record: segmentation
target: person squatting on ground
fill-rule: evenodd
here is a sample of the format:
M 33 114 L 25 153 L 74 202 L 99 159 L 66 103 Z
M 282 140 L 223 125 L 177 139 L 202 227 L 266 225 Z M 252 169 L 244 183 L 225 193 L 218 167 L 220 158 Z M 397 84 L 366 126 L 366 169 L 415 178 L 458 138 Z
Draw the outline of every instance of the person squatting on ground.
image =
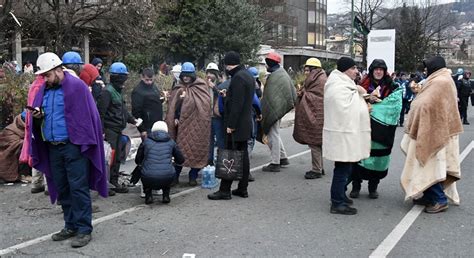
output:
M 285 69 L 280 66 L 281 60 L 281 56 L 274 52 L 270 52 L 265 59 L 267 66 L 267 70 L 270 74 L 267 79 L 264 90 L 261 102 L 262 108 L 262 127 L 264 132 L 268 137 L 268 144 L 271 154 L 271 163 L 268 165 L 263 167 L 261 171 L 270 172 L 279 172 L 281 166 L 289 165 L 289 162 L 286 151 L 280 136 L 280 126 L 282 117 L 295 107 L 296 95 L 296 91 L 292 81 Z
M 207 196 L 212 200 L 227 200 L 231 199 L 231 194 L 244 198 L 248 198 L 248 181 L 250 169 L 250 164 L 248 150 L 248 141 L 251 137 L 252 133 L 252 102 L 255 91 L 255 86 L 254 79 L 251 75 L 245 68 L 245 66 L 240 64 L 240 56 L 237 52 L 231 51 L 224 56 L 224 62 L 226 69 L 232 77 L 228 90 L 226 92 L 224 114 L 224 125 L 226 129 L 226 149 L 230 149 L 235 148 L 236 150 L 243 151 L 243 178 L 239 181 L 237 189 L 231 190 L 233 180 L 226 180 L 222 179 L 218 191 Z
M 211 108 L 210 103 L 211 99 L 210 94 L 209 87 L 206 81 L 196 76 L 194 64 L 185 61 L 182 66 L 180 79 L 173 89 L 170 95 L 166 117 L 166 124 L 167 122 L 170 137 L 176 141 L 185 158 L 183 166 L 176 166 L 176 176 L 173 185 L 179 184 L 179 176 L 183 167 L 190 167 L 189 178 L 189 186 L 197 186 L 198 172 L 208 164 L 209 146 L 209 141 L 211 125 Z
M 401 144 L 402 151 L 407 155 L 401 177 L 401 185 L 405 193 L 405 200 L 413 199 L 414 204 L 425 205 L 425 213 L 437 213 L 448 209 L 448 197 L 455 205 L 460 203 L 455 181 L 460 180 L 459 136 L 463 131 L 456 100 L 457 98 L 455 85 L 446 66 L 445 60 L 439 56 L 435 56 L 424 61 L 428 76 L 426 81 L 417 96 L 412 103 Z
M 400 114 L 402 107 L 402 88 L 395 83 L 387 71 L 387 67 L 385 61 L 381 59 L 374 59 L 369 68 L 369 74 L 361 81 L 361 86 L 370 94 L 367 98 L 372 107 L 370 115 L 371 121 L 371 148 L 370 157 L 362 160 L 354 165 L 352 175 L 349 180 L 352 181 L 352 190 L 350 194 L 350 198 L 358 198 L 361 188 L 362 180 L 368 180 L 369 199 L 377 199 L 379 195 L 377 189 L 380 180 L 386 177 L 390 164 L 391 156 L 390 156 L 394 141 L 396 128 L 398 124 Z
M 323 139 L 323 157 L 331 161 L 335 161 L 335 165 L 331 187 L 331 205 L 330 212 L 337 214 L 353 215 L 357 213 L 356 209 L 348 206 L 354 202 L 346 196 L 346 187 L 348 179 L 352 172 L 353 163 L 369 157 L 370 155 L 370 118 L 368 105 L 362 96 L 367 92 L 362 86 L 357 86 L 354 82 L 358 72 L 357 67 L 353 59 L 346 57 L 342 57 L 337 62 L 337 70 L 332 71 L 326 83 L 324 90 L 324 116 Z
M 159 121 L 154 123 L 149 134 L 140 145 L 135 160 L 136 164 L 142 166 L 141 179 L 145 195 L 145 203 L 149 204 L 153 203 L 152 190 L 157 190 L 162 189 L 163 193 L 162 198 L 163 203 L 170 203 L 170 188 L 175 176 L 175 170 L 172 159 L 174 156 L 174 162 L 181 165 L 184 161 L 184 157 L 175 142 L 169 137 L 167 125 L 164 121 Z
M 311 151 L 312 165 L 312 169 L 305 173 L 305 179 L 312 179 L 321 178 L 324 173 L 323 169 L 322 150 L 322 133 L 324 122 L 324 86 L 327 80 L 326 72 L 322 69 L 320 60 L 313 58 L 309 58 L 306 62 L 304 69 L 304 71 L 306 78 L 303 86 L 297 93 L 298 98 L 295 107 L 295 121 L 293 135 L 293 137 L 297 143 L 309 145 Z
M 115 187 L 111 190 L 118 193 L 128 193 L 128 187 L 119 184 L 119 177 L 121 153 L 121 142 L 122 132 L 126 127 L 127 122 L 133 124 L 137 124 L 139 121 L 134 118 L 127 110 L 125 102 L 122 95 L 122 91 L 125 85 L 128 75 L 127 67 L 122 62 L 116 62 L 111 65 L 109 70 L 110 74 L 110 83 L 103 89 L 99 100 L 97 104 L 101 119 L 106 141 L 110 144 L 114 152 L 113 157 L 113 161 L 110 168 L 110 183 Z
M 102 129 L 100 118 L 96 105 L 88 88 L 83 81 L 67 72 L 63 71 L 62 62 L 56 54 L 48 52 L 38 56 L 37 64 L 39 71 L 35 73 L 44 76 L 45 82 L 40 88 L 32 104 L 35 110 L 31 112 L 34 119 L 30 120 L 33 135 L 31 143 L 31 155 L 33 167 L 44 173 L 47 179 L 51 203 L 60 202 L 64 215 L 65 226 L 60 232 L 52 235 L 53 241 L 60 241 L 75 237 L 71 243 L 71 247 L 81 247 L 87 245 L 91 239 L 92 225 L 92 207 L 89 189 L 98 191 L 101 196 L 107 197 L 107 180 L 104 156 Z

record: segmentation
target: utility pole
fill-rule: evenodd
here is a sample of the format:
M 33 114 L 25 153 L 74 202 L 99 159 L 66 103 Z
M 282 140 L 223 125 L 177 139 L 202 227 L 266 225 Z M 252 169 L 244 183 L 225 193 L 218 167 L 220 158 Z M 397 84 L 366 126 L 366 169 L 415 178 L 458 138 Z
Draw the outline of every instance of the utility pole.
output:
M 354 0 L 351 0 L 351 28 L 350 45 L 350 52 L 351 58 L 354 58 Z

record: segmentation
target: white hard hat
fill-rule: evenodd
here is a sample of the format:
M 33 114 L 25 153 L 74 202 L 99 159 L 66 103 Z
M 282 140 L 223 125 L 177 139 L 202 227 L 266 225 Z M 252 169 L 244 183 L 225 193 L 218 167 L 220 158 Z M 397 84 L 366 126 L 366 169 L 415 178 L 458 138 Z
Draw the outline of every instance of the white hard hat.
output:
M 35 74 L 39 75 L 49 71 L 61 65 L 62 63 L 61 59 L 55 54 L 51 52 L 47 52 L 42 54 L 38 57 L 36 64 L 38 68 L 38 70 Z
M 168 132 L 168 128 L 166 122 L 162 121 L 158 121 L 154 123 L 151 130 L 152 132 L 161 131 Z
M 208 64 L 206 68 L 206 70 L 214 70 L 219 71 L 218 65 L 215 63 L 212 62 Z
M 178 65 L 174 65 L 172 68 L 172 71 L 170 72 L 175 73 L 181 73 L 181 65 L 177 64 Z

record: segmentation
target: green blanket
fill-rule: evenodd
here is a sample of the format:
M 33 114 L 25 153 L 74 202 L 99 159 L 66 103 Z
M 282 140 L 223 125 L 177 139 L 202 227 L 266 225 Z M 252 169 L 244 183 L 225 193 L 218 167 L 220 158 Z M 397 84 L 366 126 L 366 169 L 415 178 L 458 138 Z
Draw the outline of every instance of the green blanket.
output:
M 283 68 L 280 68 L 271 73 L 266 82 L 261 103 L 262 107 L 262 117 L 263 115 L 262 125 L 264 133 L 267 135 L 271 127 L 287 113 L 294 108 L 296 100 L 296 90 L 291 79 L 287 73 Z

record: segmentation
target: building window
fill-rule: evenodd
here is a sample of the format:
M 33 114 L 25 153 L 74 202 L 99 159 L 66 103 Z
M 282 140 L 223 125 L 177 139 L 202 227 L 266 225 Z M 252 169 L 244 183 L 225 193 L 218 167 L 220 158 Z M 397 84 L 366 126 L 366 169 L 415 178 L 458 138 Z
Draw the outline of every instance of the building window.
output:
M 313 32 L 308 32 L 308 45 L 314 45 L 315 43 L 315 33 Z
M 313 24 L 315 23 L 315 11 L 308 11 L 308 23 Z

